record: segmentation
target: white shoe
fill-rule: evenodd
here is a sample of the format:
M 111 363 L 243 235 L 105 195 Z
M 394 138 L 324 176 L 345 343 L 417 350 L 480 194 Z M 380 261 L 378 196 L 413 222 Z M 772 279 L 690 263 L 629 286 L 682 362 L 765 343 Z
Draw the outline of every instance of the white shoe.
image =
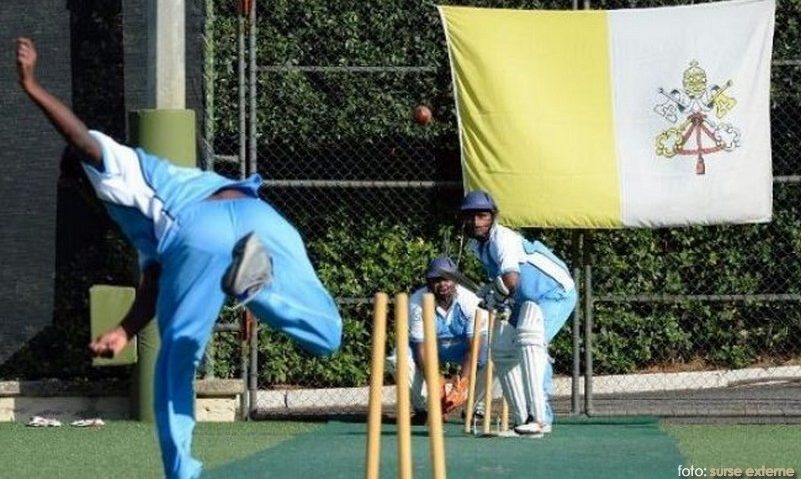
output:
M 32 416 L 26 426 L 35 427 L 61 427 L 62 423 L 58 420 L 53 418 L 49 418 L 38 416 Z
M 552 431 L 552 425 L 550 424 L 546 424 L 542 426 L 542 432 L 545 434 L 550 434 Z
M 97 427 L 104 426 L 105 422 L 99 418 L 89 419 L 77 420 L 70 423 L 71 426 L 76 427 Z
M 256 235 L 252 231 L 234 245 L 232 262 L 225 273 L 222 280 L 222 287 L 226 294 L 234 297 L 238 302 L 238 306 L 242 306 L 251 300 L 267 285 L 272 281 L 272 260 L 266 248 Z
M 533 439 L 539 439 L 544 437 L 543 434 L 521 434 L 517 432 L 514 428 L 510 428 L 510 429 L 497 433 L 497 437 L 504 438 L 512 438 Z
M 533 436 L 542 437 L 544 434 L 544 426 L 534 421 L 532 421 L 525 424 L 519 425 L 514 427 L 514 431 L 518 434 L 528 436 Z

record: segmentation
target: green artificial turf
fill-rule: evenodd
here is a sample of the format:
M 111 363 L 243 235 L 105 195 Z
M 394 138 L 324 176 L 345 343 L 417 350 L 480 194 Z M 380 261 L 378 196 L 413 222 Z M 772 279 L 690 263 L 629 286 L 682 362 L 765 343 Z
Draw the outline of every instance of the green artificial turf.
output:
M 676 468 L 682 461 L 674 440 L 661 429 L 659 421 L 653 418 L 572 418 L 561 421 L 553 433 L 541 439 L 519 438 L 487 438 L 465 435 L 461 424 L 453 422 L 445 425 L 445 458 L 448 476 L 461 479 L 509 478 L 514 479 L 543 478 L 576 479 L 675 479 Z M 362 423 L 332 422 L 311 434 L 300 435 L 275 447 L 210 470 L 208 479 L 270 477 L 268 478 L 347 479 L 364 477 L 366 426 Z M 432 477 L 429 442 L 425 426 L 412 426 L 413 476 L 421 478 Z M 384 425 L 382 429 L 380 471 L 383 478 L 397 477 L 397 444 L 394 425 Z
M 77 428 L 64 425 L 59 428 L 34 428 L 15 423 L 0 423 L 0 478 L 84 479 L 88 477 L 108 479 L 143 479 L 164 477 L 153 424 L 124 421 L 113 421 L 100 428 Z M 208 468 L 246 457 L 298 435 L 316 429 L 320 424 L 270 421 L 266 422 L 212 423 L 198 423 L 194 437 L 194 453 Z
M 552 436 L 541 442 L 530 440 L 481 439 L 461 435 L 458 425 L 447 425 L 445 445 L 450 476 L 466 479 L 473 477 L 548 477 L 567 478 L 678 477 L 677 465 L 692 466 L 712 478 L 713 468 L 741 469 L 744 478 L 747 468 L 793 468 L 797 478 L 801 476 L 801 425 L 661 425 L 655 420 L 628 418 L 569 418 L 559 422 Z M 210 479 L 218 477 L 261 477 L 303 479 L 330 477 L 359 477 L 363 475 L 365 425 L 357 423 L 309 423 L 266 421 L 230 423 L 199 423 L 195 433 L 195 453 L 204 463 Z M 153 425 L 126 421 L 112 421 L 102 428 L 30 428 L 16 423 L 0 423 L 0 478 L 65 478 L 144 479 L 163 477 Z M 428 477 L 427 439 L 423 428 L 414 427 L 416 477 Z M 385 424 L 383 438 L 383 468 L 387 477 L 394 477 L 394 427 Z M 530 476 L 515 470 L 530 464 Z
M 665 430 L 678 441 L 680 451 L 686 460 L 684 466 L 691 465 L 705 470 L 708 477 L 714 472 L 725 473 L 722 468 L 739 468 L 742 472 L 742 477 L 747 477 L 747 468 L 758 469 L 764 466 L 768 468 L 794 468 L 795 477 L 801 477 L 801 425 L 667 425 Z

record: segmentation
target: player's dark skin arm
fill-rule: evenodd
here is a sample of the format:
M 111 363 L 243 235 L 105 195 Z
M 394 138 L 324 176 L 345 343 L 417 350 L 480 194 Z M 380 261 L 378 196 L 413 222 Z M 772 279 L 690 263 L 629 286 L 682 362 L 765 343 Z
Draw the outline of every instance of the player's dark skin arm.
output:
M 89 133 L 87 127 L 67 106 L 41 86 L 36 78 L 35 71 L 37 60 L 37 53 L 33 42 L 27 38 L 18 38 L 16 42 L 16 59 L 18 74 L 18 82 L 28 96 L 42 111 L 56 130 L 60 133 L 67 143 L 76 149 L 81 153 L 81 159 L 99 168 L 102 166 L 102 151 L 100 146 Z
M 514 296 L 519 284 L 519 273 L 515 272 L 508 272 L 510 273 L 503 274 L 501 278 L 504 284 L 509 291 L 509 296 Z
M 104 357 L 112 357 L 118 354 L 136 334 L 144 328 L 155 316 L 160 270 L 159 264 L 151 264 L 144 270 L 137 288 L 134 302 L 126 315 L 118 326 L 104 333 L 88 346 L 93 355 Z
M 423 371 L 425 370 L 424 355 L 424 343 L 416 343 L 413 347 L 414 360 L 418 367 Z M 470 367 L 472 355 L 470 350 L 468 352 L 460 365 L 460 373 L 462 377 L 471 380 L 470 375 Z M 479 343 L 479 349 L 480 347 L 480 341 Z
M 425 371 L 425 362 L 424 364 L 425 356 L 425 351 L 424 342 L 415 343 L 412 349 L 413 350 L 414 360 L 417 365 L 421 371 Z
M 460 374 L 462 378 L 465 378 L 472 382 L 474 380 L 471 376 L 472 350 L 470 347 L 465 355 L 462 362 L 460 366 Z M 481 347 L 481 339 L 479 334 L 478 342 L 479 340 L 479 352 Z M 472 344 L 472 337 L 471 342 Z
M 81 159 L 97 167 L 102 167 L 102 151 L 100 146 L 89 133 L 84 123 L 62 102 L 41 86 L 36 78 L 35 72 L 38 56 L 34 43 L 29 38 L 17 38 L 16 43 L 16 60 L 19 84 L 28 96 L 42 111 L 53 126 L 61 135 L 67 143 L 81 154 Z M 119 325 L 103 334 L 89 345 L 90 351 L 97 356 L 112 357 L 120 352 L 132 337 L 146 325 L 154 316 L 160 270 L 157 265 L 146 269 L 143 273 L 137 292 L 135 301 L 128 313 Z
M 146 268 L 141 277 L 140 283 L 137 288 L 135 300 L 127 314 L 120 324 L 125 331 L 129 339 L 137 334 L 154 318 L 156 311 L 156 305 L 158 294 L 158 287 L 161 268 L 158 264 L 153 263 Z
M 414 361 L 422 373 L 425 375 L 425 362 L 426 358 L 425 351 L 425 343 L 423 342 L 414 344 L 412 349 L 414 357 Z M 441 384 L 436 384 L 435 387 L 439 388 Z

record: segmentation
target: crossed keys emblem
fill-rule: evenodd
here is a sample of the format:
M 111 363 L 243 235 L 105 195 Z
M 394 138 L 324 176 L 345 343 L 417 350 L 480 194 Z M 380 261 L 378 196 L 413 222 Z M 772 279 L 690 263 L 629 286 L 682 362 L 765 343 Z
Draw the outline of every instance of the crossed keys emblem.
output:
M 659 88 L 658 92 L 665 98 L 664 102 L 655 106 L 654 111 L 672 124 L 676 125 L 665 130 L 656 137 L 656 154 L 670 159 L 676 155 L 691 156 L 696 159 L 696 175 L 702 175 L 706 173 L 704 156 L 723 151 L 732 151 L 741 145 L 740 131 L 729 123 L 716 121 L 710 118 L 712 111 L 717 120 L 721 120 L 736 106 L 737 101 L 725 93 L 733 84 L 731 79 L 721 86 L 717 85 L 708 86 L 706 73 L 699 65 L 697 61 L 693 60 L 683 74 L 682 88 L 669 91 Z

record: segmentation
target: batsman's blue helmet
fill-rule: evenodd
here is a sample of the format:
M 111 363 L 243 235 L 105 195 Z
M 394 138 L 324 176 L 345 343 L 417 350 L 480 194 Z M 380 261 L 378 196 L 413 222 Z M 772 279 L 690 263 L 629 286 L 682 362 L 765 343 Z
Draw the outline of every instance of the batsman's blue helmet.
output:
M 432 279 L 442 277 L 442 271 L 451 272 L 456 272 L 457 268 L 454 262 L 449 257 L 441 256 L 431 260 L 426 271 L 426 279 Z
M 489 193 L 478 190 L 467 193 L 462 202 L 460 210 L 463 212 L 472 211 L 489 211 L 493 213 L 497 213 L 497 206 Z

